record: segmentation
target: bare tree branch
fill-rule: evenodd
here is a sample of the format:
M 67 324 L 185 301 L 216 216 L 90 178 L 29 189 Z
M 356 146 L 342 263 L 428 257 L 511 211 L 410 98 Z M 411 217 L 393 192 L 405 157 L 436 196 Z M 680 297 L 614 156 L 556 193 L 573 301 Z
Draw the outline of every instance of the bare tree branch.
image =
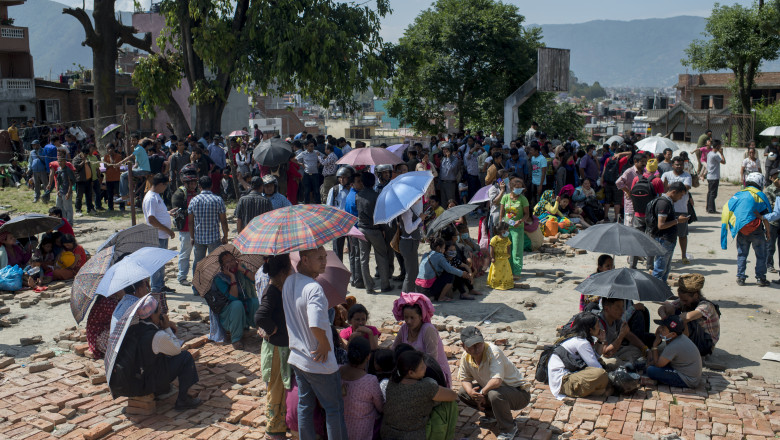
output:
M 144 51 L 148 53 L 152 53 L 152 42 L 151 33 L 145 33 L 143 39 L 137 38 L 134 34 L 138 32 L 134 27 L 120 24 L 122 23 L 117 20 L 117 25 L 119 32 L 118 47 L 120 47 L 124 44 L 127 44 L 131 46 Z
M 78 8 L 64 8 L 62 13 L 66 15 L 71 15 L 79 21 L 84 29 L 86 37 L 82 45 L 93 47 L 99 42 L 90 18 L 84 9 Z

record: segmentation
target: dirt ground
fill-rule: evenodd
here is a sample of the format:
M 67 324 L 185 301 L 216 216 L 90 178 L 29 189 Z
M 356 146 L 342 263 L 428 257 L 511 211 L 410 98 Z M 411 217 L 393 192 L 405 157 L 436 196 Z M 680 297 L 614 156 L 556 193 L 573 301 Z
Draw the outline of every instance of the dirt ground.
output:
M 760 359 L 768 351 L 780 351 L 780 284 L 762 288 L 756 286 L 753 271 L 755 259 L 752 253 L 748 260 L 748 284 L 742 288 L 736 285 L 736 245 L 731 239 L 727 250 L 720 250 L 720 216 L 705 214 L 703 207 L 706 187 L 692 190 L 700 220 L 692 225 L 688 253 L 692 263 L 687 266 L 681 265 L 679 246 L 676 251 L 671 276 L 694 272 L 706 275 L 704 294 L 719 304 L 723 314 L 721 322 L 721 338 L 709 362 L 728 368 L 743 368 L 772 382 L 780 381 L 780 370 L 777 363 Z M 544 340 L 553 339 L 555 327 L 564 323 L 577 311 L 579 295 L 575 290 L 575 281 L 582 280 L 595 271 L 597 254 L 590 253 L 569 258 L 532 253 L 525 256 L 523 282 L 530 285 L 529 290 L 495 291 L 485 288 L 485 276 L 476 280 L 475 288 L 487 294 L 476 301 L 459 301 L 436 305 L 438 314 L 459 316 L 467 323 L 479 322 L 492 313 L 488 320 L 494 323 L 506 323 L 519 331 L 532 332 Z M 18 324 L 0 330 L 0 350 L 12 356 L 25 357 L 46 347 L 56 346 L 52 338 L 64 329 L 75 325 L 68 302 L 50 308 L 45 300 L 22 310 L 18 301 L 4 300 L 11 310 L 10 316 L 26 315 Z M 74 226 L 80 243 L 92 253 L 111 233 L 130 225 L 128 218 L 103 219 L 85 216 L 77 217 Z M 400 291 L 368 296 L 364 291 L 351 288 L 350 294 L 366 305 L 371 314 L 370 320 L 377 324 L 391 318 L 392 303 Z M 179 292 L 168 297 L 172 310 L 180 305 L 197 303 L 200 310 L 206 312 L 205 303 L 192 295 L 191 288 L 179 286 L 175 279 L 175 260 L 168 265 L 167 282 Z M 722 206 L 738 188 L 722 182 L 717 206 Z M 41 345 L 20 347 L 19 338 L 41 335 L 45 341 Z M 616 267 L 627 267 L 626 257 L 616 257 Z M 657 306 L 646 303 L 655 319 Z M 554 273 L 558 271 L 566 272 L 561 281 Z M 420 253 L 428 252 L 427 246 L 421 246 Z M 778 274 L 769 274 L 769 279 L 778 279 Z M 69 284 L 60 290 L 70 292 Z M 171 240 L 171 246 L 177 245 L 178 240 Z M 536 272 L 544 272 L 545 276 L 537 276 Z M 534 302 L 534 307 L 525 307 Z

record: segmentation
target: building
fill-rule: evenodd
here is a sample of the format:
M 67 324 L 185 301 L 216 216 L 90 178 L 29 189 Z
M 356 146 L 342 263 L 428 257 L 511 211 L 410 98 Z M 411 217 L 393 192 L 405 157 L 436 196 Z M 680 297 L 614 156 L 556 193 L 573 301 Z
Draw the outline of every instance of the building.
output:
M 705 73 L 701 74 L 680 74 L 676 87 L 677 91 L 677 102 L 684 102 L 691 108 L 695 110 L 717 110 L 728 109 L 732 96 L 730 85 L 734 80 L 734 73 Z M 774 103 L 780 94 L 780 72 L 762 72 L 757 74 L 751 97 L 753 102 Z
M 36 102 L 35 98 L 33 60 L 30 50 L 29 39 L 29 28 L 14 26 L 13 19 L 9 13 L 9 7 L 23 4 L 27 0 L 0 0 L 0 127 L 4 128 L 10 126 L 11 121 L 26 121 L 36 116 Z

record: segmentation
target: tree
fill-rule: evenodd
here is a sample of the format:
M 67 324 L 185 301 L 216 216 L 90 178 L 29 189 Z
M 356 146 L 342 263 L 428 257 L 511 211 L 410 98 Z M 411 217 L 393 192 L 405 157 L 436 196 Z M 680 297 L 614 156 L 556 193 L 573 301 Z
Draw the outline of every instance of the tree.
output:
M 584 128 L 585 118 L 578 113 L 583 109 L 578 106 L 564 102 L 562 103 L 556 103 L 554 93 L 537 93 L 540 101 L 533 114 L 533 120 L 539 123 L 540 129 L 546 132 L 548 136 L 557 135 L 560 139 L 565 139 L 570 135 L 578 137 Z
M 221 117 L 231 91 L 240 88 L 266 93 L 298 92 L 314 101 L 325 105 L 333 99 L 346 108 L 354 107 L 353 92 L 366 90 L 371 86 L 381 88 L 388 73 L 388 51 L 379 35 L 380 18 L 389 12 L 387 0 L 377 0 L 375 10 L 368 7 L 329 0 L 276 1 L 260 0 L 162 0 L 160 10 L 165 18 L 166 26 L 158 42 L 160 49 L 139 63 L 133 75 L 134 84 L 139 87 L 143 113 L 151 117 L 159 106 L 170 113 L 176 111 L 171 92 L 179 87 L 183 78 L 190 87 L 189 103 L 196 107 L 195 133 L 221 130 Z M 183 133 L 189 131 L 186 119 L 181 115 L 173 117 L 176 130 Z
M 570 71 L 569 80 L 569 90 L 568 95 L 575 97 L 585 97 L 585 99 L 590 100 L 607 96 L 606 92 L 597 80 L 593 85 L 588 85 L 586 82 L 580 83 L 578 79 L 574 74 L 574 72 Z
M 515 6 L 492 0 L 437 0 L 431 9 L 421 12 L 406 30 L 397 47 L 393 90 L 388 103 L 388 111 L 421 132 L 439 132 L 443 130 L 447 110 L 454 111 L 458 126 L 461 130 L 468 124 L 476 124 L 485 129 L 502 127 L 504 99 L 536 72 L 536 49 L 541 46 L 541 28 L 523 28 L 524 18 Z
M 118 48 L 126 44 L 147 52 L 151 50 L 151 35 L 147 33 L 142 40 L 133 35 L 139 32 L 131 26 L 124 25 L 116 19 L 115 8 L 115 0 L 94 0 L 93 24 L 84 8 L 64 8 L 61 13 L 75 17 L 84 28 L 86 37 L 81 45 L 91 47 L 93 54 L 93 68 L 95 132 L 99 134 L 103 128 L 117 120 L 114 116 L 116 112 L 116 65 Z

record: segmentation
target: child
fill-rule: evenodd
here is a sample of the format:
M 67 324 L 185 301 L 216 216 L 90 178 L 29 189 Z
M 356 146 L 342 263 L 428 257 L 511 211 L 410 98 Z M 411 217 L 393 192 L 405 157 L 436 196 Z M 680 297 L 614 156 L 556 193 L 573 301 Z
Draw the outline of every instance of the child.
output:
M 509 262 L 509 250 L 511 243 L 509 236 L 508 225 L 502 222 L 495 227 L 496 234 L 490 241 L 490 253 L 491 263 L 488 274 L 487 283 L 490 287 L 500 290 L 509 290 L 515 287 L 511 269 Z
M 378 349 L 372 352 L 368 367 L 368 373 L 376 376 L 379 381 L 380 387 L 384 398 L 387 384 L 395 367 L 394 351 L 387 349 Z
M 339 368 L 344 406 L 344 417 L 345 418 L 349 439 L 372 439 L 384 405 L 384 399 L 376 376 L 366 373 L 366 367 L 371 351 L 369 343 L 362 338 L 353 338 L 349 343 L 347 348 L 348 364 Z
M 453 281 L 453 290 L 459 291 L 462 299 L 473 299 L 473 295 L 480 295 L 481 293 L 474 290 L 473 285 L 467 277 L 463 276 L 461 277 L 455 277 Z M 454 267 L 461 270 L 466 274 L 471 273 L 471 266 L 463 262 L 458 256 L 457 248 L 455 244 L 447 244 L 445 252 L 445 256 L 448 262 Z
M 355 336 L 361 335 L 370 342 L 371 351 L 378 349 L 378 337 L 380 333 L 376 327 L 366 325 L 369 315 L 367 309 L 361 304 L 356 304 L 349 308 L 347 320 L 349 326 L 341 330 L 339 335 L 344 340 L 344 345 L 348 345 L 350 340 Z
M 456 227 L 458 235 L 459 235 L 458 242 L 471 250 L 471 271 L 474 276 L 478 277 L 484 274 L 484 258 L 480 247 L 470 236 L 468 228 L 466 224 L 458 224 Z
M 580 312 L 585 311 L 589 311 L 594 308 L 598 308 L 599 298 L 601 297 L 589 295 L 581 295 L 579 308 Z M 609 255 L 603 254 L 598 257 L 597 264 L 597 269 L 596 273 L 599 273 L 613 269 L 614 265 L 613 258 Z
M 684 333 L 685 325 L 678 315 L 670 315 L 663 319 L 653 321 L 660 326 L 648 360 L 651 366 L 647 367 L 647 376 L 654 380 L 674 387 L 685 388 L 696 388 L 701 381 L 702 367 L 701 356 L 697 347 Z M 664 351 L 658 355 L 657 347 L 663 339 L 666 344 Z

